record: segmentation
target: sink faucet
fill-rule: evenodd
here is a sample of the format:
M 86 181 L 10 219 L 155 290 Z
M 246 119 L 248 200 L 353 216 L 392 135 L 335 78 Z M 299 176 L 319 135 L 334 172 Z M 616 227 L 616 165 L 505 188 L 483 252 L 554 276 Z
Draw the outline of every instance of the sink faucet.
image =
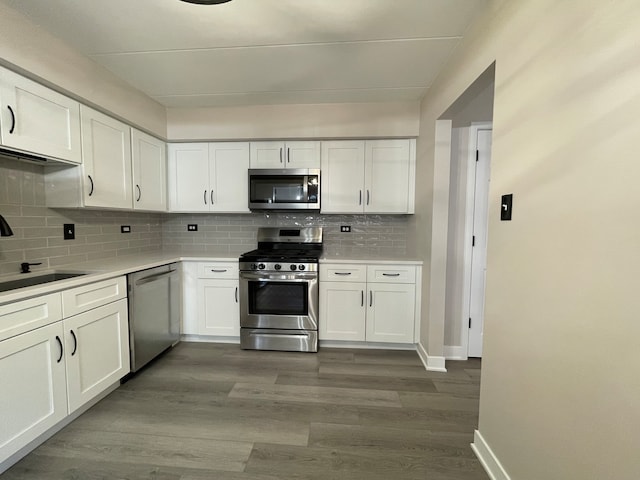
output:
M 21 273 L 30 273 L 30 266 L 40 265 L 42 264 L 41 262 L 33 263 L 24 262 L 22 263 L 21 264 Z

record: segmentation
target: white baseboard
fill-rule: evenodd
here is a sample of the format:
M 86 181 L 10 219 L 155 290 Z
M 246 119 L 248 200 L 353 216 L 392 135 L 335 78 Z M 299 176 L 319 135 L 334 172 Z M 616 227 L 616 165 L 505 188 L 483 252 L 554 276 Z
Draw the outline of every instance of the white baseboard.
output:
M 491 480 L 510 480 L 510 477 L 502 466 L 500 462 L 493 452 L 488 444 L 478 430 L 475 430 L 474 435 L 474 442 L 470 445 L 475 454 L 478 458 Z
M 181 334 L 181 341 L 188 342 L 213 343 L 223 343 L 240 344 L 240 337 L 238 336 L 229 337 L 225 336 L 211 336 L 205 335 L 185 334 Z
M 425 349 L 421 343 L 417 343 L 416 348 L 417 352 L 421 360 L 424 365 L 426 370 L 430 371 L 445 372 L 447 371 L 445 367 L 445 357 L 441 356 L 430 356 Z
M 467 360 L 468 358 L 467 352 L 465 347 L 461 346 L 452 346 L 444 345 L 443 351 L 445 359 L 450 360 Z
M 319 346 L 329 348 L 342 348 L 365 349 L 375 349 L 398 350 L 415 350 L 416 348 L 415 344 L 395 343 L 367 342 L 350 341 L 319 340 Z

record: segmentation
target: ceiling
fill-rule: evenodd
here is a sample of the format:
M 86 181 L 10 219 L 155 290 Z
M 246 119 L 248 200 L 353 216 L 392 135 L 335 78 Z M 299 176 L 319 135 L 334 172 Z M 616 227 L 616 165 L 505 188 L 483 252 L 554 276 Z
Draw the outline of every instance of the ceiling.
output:
M 0 0 L 30 18 L 38 25 L 66 42 L 167 107 L 197 107 L 266 104 L 411 101 L 422 97 L 460 40 L 470 22 L 486 6 L 486 0 L 236 0 L 220 5 L 196 5 L 174 0 Z

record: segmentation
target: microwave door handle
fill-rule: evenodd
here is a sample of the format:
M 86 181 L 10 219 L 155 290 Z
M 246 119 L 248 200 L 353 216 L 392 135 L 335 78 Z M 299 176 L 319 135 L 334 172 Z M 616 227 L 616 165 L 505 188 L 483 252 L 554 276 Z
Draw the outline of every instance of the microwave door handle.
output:
M 304 176 L 303 179 L 303 198 L 305 203 L 309 201 L 308 189 L 309 181 L 309 176 Z

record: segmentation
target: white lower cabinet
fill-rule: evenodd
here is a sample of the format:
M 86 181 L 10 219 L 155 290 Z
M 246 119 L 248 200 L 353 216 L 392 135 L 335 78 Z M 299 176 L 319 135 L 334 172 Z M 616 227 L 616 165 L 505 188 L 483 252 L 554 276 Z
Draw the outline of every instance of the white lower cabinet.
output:
M 130 372 L 128 331 L 127 300 L 122 299 L 117 301 L 68 318 L 64 320 L 66 358 L 67 362 L 67 380 L 69 413 L 73 412 Z
M 321 264 L 319 298 L 320 305 L 319 340 L 360 341 L 390 343 L 415 343 L 416 299 L 416 266 L 338 264 Z
M 0 473 L 9 466 L 5 461 L 118 381 L 130 371 L 129 363 L 128 316 L 125 277 L 119 277 L 35 298 L 2 305 L 0 311 Z
M 238 290 L 238 280 L 229 280 L 199 279 L 197 288 L 198 294 L 198 334 L 203 335 L 228 336 L 240 336 L 239 315 Z
M 0 398 L 0 463 L 12 455 L 62 420 L 67 416 L 67 396 L 65 366 L 63 351 L 63 331 L 62 322 L 57 322 L 16 336 L 0 342 L 0 383 L 2 391 Z

